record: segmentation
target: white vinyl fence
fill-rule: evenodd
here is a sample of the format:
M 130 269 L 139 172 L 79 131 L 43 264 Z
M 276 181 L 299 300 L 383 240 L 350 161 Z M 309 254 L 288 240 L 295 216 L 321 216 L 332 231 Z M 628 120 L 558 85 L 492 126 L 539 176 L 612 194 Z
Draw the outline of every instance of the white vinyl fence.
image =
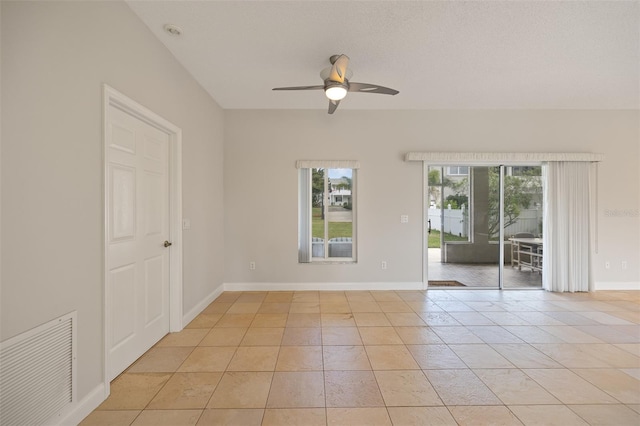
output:
M 516 222 L 505 229 L 505 236 L 509 237 L 518 233 L 523 232 L 531 233 L 537 236 L 541 234 L 542 209 L 523 209 Z M 469 232 L 469 214 L 468 210 L 462 209 L 444 209 L 444 232 L 464 237 L 467 237 Z M 428 218 L 431 222 L 431 229 L 440 231 L 441 227 L 441 209 L 433 208 L 429 208 L 428 213 Z
M 469 231 L 468 220 L 469 222 L 468 214 L 468 210 L 460 209 L 445 209 L 444 214 L 444 232 L 464 237 L 468 236 Z M 431 230 L 441 230 L 441 209 L 433 208 L 429 208 L 428 218 L 431 222 Z

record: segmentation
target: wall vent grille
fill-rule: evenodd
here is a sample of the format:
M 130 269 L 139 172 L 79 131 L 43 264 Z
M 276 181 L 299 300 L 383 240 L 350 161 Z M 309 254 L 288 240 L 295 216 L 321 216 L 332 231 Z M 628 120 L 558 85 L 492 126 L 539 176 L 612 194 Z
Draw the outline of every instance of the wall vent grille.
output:
M 76 343 L 76 312 L 72 312 L 5 341 L 0 344 L 0 424 L 9 426 L 18 425 L 38 425 L 52 421 L 54 416 L 61 416 L 75 401 Z

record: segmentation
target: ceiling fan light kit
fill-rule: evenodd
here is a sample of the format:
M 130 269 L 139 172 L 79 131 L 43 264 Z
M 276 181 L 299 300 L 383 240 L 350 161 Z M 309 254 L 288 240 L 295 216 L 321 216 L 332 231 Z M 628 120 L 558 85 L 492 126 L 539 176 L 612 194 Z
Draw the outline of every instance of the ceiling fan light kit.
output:
M 373 93 L 391 95 L 395 95 L 400 92 L 396 90 L 374 84 L 362 83 L 350 83 L 349 80 L 352 74 L 350 69 L 348 69 L 349 59 L 345 54 L 335 55 L 330 57 L 331 66 L 321 71 L 320 75 L 325 85 L 286 87 L 275 88 L 272 90 L 324 90 L 326 96 L 329 100 L 329 106 L 328 113 L 333 114 L 337 108 L 341 100 L 345 98 L 348 92 Z
M 342 84 L 329 81 L 325 85 L 325 94 L 327 98 L 331 100 L 338 101 L 342 99 L 347 95 L 348 89 L 348 84 Z

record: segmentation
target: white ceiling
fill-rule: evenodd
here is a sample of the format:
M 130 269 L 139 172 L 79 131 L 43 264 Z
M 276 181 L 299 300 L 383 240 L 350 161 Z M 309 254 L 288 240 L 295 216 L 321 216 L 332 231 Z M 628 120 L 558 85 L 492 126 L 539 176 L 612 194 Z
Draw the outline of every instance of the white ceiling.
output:
M 397 96 L 350 93 L 339 109 L 567 109 L 640 109 L 640 1 L 524 1 L 505 1 L 127 1 L 130 7 L 224 109 L 326 109 L 328 102 L 321 91 L 272 92 L 273 87 L 323 84 L 318 74 L 332 54 L 345 53 L 351 58 L 352 81 L 378 84 L 400 90 Z M 179 26 L 184 33 L 178 37 L 169 35 L 162 27 L 168 23 Z

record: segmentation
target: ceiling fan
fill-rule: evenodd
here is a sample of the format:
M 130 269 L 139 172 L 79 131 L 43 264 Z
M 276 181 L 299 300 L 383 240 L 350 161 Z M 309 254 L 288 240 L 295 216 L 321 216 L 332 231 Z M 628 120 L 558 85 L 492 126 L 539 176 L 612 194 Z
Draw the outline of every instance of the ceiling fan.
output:
M 399 91 L 389 88 L 373 84 L 352 82 L 349 81 L 352 73 L 348 68 L 349 60 L 348 56 L 342 54 L 330 56 L 331 67 L 326 68 L 321 71 L 320 75 L 324 82 L 323 85 L 273 88 L 273 90 L 324 90 L 325 94 L 329 100 L 328 114 L 333 114 L 337 108 L 341 100 L 350 92 L 373 93 L 391 95 L 397 95 Z

